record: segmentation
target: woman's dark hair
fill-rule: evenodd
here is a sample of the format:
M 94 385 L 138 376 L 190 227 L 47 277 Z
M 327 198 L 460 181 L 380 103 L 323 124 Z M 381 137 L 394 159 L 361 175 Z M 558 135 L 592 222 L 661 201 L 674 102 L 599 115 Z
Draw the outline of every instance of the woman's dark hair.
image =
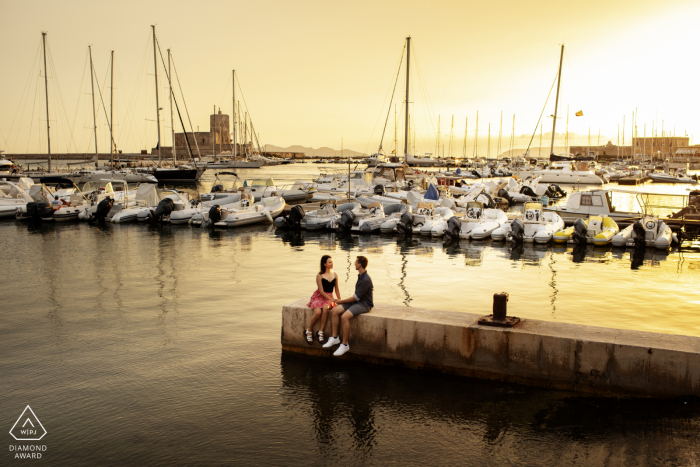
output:
M 326 268 L 325 263 L 332 257 L 329 255 L 323 255 L 320 261 L 320 273 L 318 274 L 323 274 L 326 272 Z

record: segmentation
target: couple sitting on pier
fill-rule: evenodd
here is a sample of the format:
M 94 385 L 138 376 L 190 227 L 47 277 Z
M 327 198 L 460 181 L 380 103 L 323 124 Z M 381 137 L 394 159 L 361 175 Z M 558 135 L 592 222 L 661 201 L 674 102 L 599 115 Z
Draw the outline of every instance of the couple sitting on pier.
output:
M 354 295 L 341 300 L 337 274 L 332 271 L 333 265 L 332 259 L 328 254 L 321 257 L 320 270 L 316 277 L 317 290 L 313 294 L 307 306 L 313 309 L 314 313 L 309 326 L 304 332 L 305 339 L 310 346 L 314 342 L 313 328 L 316 322 L 321 318 L 320 329 L 316 334 L 319 343 L 323 344 L 323 348 L 329 348 L 341 344 L 332 355 L 340 356 L 349 351 L 348 339 L 350 331 L 350 319 L 359 315 L 370 311 L 373 306 L 373 285 L 371 279 L 367 273 L 368 259 L 363 256 L 357 256 L 355 263 L 355 268 L 359 273 Z M 329 310 L 332 314 L 332 336 L 326 341 L 323 331 L 327 322 Z M 338 335 L 340 321 L 342 321 L 343 338 L 342 343 Z M 332 294 L 334 289 L 338 300 L 334 300 Z

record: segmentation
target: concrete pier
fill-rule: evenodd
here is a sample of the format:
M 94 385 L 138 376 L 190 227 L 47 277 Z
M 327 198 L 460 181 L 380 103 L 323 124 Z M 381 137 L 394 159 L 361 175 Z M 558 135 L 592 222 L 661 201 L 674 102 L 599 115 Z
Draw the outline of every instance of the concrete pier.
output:
M 524 319 L 512 329 L 477 325 L 478 319 L 491 311 L 477 314 L 378 304 L 372 311 L 351 320 L 350 352 L 341 358 L 420 369 L 430 369 L 452 374 L 550 388 L 603 394 L 657 397 L 700 396 L 700 338 Z M 306 343 L 303 332 L 313 313 L 306 305 L 306 298 L 283 306 L 281 339 L 283 351 L 335 358 L 316 341 L 312 346 Z M 330 317 L 325 330 L 326 337 L 331 335 Z M 508 312 L 521 317 L 517 310 Z

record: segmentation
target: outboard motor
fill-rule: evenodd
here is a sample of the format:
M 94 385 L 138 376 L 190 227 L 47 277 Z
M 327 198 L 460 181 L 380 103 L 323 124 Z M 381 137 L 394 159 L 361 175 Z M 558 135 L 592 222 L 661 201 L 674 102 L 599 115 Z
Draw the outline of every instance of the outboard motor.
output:
M 402 214 L 399 222 L 396 227 L 399 234 L 412 234 L 413 228 L 413 214 L 409 211 L 407 211 Z
M 543 196 L 545 196 L 549 198 L 557 198 L 560 196 L 559 195 L 553 187 L 552 185 L 548 186 Z
M 114 201 L 112 198 L 107 197 L 100 201 L 97 206 L 95 211 L 92 215 L 89 220 L 90 223 L 97 221 L 103 223 L 112 208 Z
M 550 188 L 551 188 L 557 193 L 559 197 L 565 197 L 567 196 L 567 192 L 562 189 L 558 184 L 550 184 Z
M 161 200 L 158 205 L 154 211 L 150 211 L 148 215 L 148 221 L 151 222 L 160 221 L 165 216 L 169 216 L 174 209 L 174 201 L 170 198 L 166 198 Z
M 53 217 L 54 210 L 50 203 L 45 202 L 41 202 L 36 204 L 36 216 L 35 220 L 47 219 Z
M 448 220 L 446 228 L 444 234 L 445 243 L 449 243 L 459 239 L 459 235 L 461 227 L 461 221 L 455 215 Z
M 587 225 L 583 219 L 577 219 L 574 224 L 574 230 L 572 234 L 572 239 L 577 246 L 584 245 L 587 243 Z
M 38 207 L 38 203 L 34 202 L 31 202 L 26 204 L 26 218 L 30 220 L 40 220 L 40 218 L 37 211 Z
M 646 230 L 643 225 L 642 220 L 636 221 L 633 226 L 633 231 L 635 235 L 634 242 L 636 248 L 645 248 L 646 244 Z
M 222 216 L 221 215 L 221 207 L 218 205 L 214 205 L 210 208 L 209 213 L 209 221 L 212 225 L 213 224 L 220 221 Z
M 201 200 L 197 199 L 191 199 L 190 201 L 190 205 L 193 209 L 194 208 L 198 205 L 201 204 Z
M 339 232 L 350 230 L 356 217 L 354 212 L 350 209 L 346 209 L 342 214 L 336 226 L 336 230 Z
M 503 188 L 502 188 L 497 192 L 498 197 L 504 198 L 508 203 L 509 207 L 515 204 L 515 202 L 510 196 L 508 192 L 508 191 Z
M 292 207 L 288 215 L 285 220 L 285 226 L 289 228 L 295 229 L 299 229 L 301 226 L 301 221 L 305 215 L 305 211 L 303 207 L 299 205 L 294 205 L 296 206 Z
M 487 208 L 492 209 L 496 207 L 496 205 L 493 199 L 489 194 L 485 193 L 482 192 L 482 193 L 478 195 L 475 199 L 475 201 L 478 201 L 483 203 L 485 208 Z
M 481 172 L 480 174 L 477 170 L 472 170 L 471 173 L 478 178 L 482 178 Z
M 514 219 L 511 224 L 511 241 L 515 243 L 522 243 L 524 235 L 524 225 L 520 219 Z
M 531 187 L 527 186 L 523 186 L 520 191 L 521 194 L 524 194 L 531 197 L 538 197 L 538 196 Z
M 224 191 L 224 187 L 222 184 L 218 184 L 213 186 L 210 192 L 213 193 L 223 193 Z
M 385 193 L 385 189 L 384 185 L 380 184 L 379 184 L 374 187 L 374 194 L 376 195 L 383 196 Z

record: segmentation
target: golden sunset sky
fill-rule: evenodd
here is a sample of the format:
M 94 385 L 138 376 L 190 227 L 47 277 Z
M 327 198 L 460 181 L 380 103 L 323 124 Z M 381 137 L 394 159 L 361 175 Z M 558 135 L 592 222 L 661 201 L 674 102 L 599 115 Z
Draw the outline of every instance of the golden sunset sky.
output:
M 601 131 L 601 142 L 616 141 L 625 116 L 625 137 L 628 145 L 632 130 L 632 113 L 637 109 L 637 131 L 650 137 L 652 125 L 676 135 L 693 135 L 693 143 L 700 143 L 698 70 L 700 1 L 594 0 L 583 2 L 551 1 L 274 1 L 157 2 L 149 1 L 2 1 L 0 18 L 2 70 L 0 77 L 0 148 L 9 153 L 46 152 L 46 142 L 41 31 L 47 31 L 50 56 L 49 82 L 52 152 L 94 152 L 87 47 L 91 44 L 96 73 L 107 107 L 109 88 L 109 53 L 115 50 L 115 139 L 124 153 L 154 148 L 156 139 L 151 23 L 155 25 L 162 51 L 171 48 L 194 128 L 207 131 L 214 106 L 231 114 L 231 69 L 236 69 L 248 107 L 263 144 L 341 147 L 369 153 L 377 148 L 399 59 L 407 36 L 412 36 L 412 117 L 416 134 L 416 153 L 434 152 L 439 114 L 443 145 L 454 114 L 453 155 L 461 156 L 467 116 L 469 120 L 468 153 L 472 155 L 476 114 L 479 110 L 479 153 L 484 156 L 488 123 L 491 127 L 491 156 L 495 156 L 501 111 L 503 115 L 502 148 L 508 149 L 514 113 L 518 147 L 525 147 L 534 130 L 557 71 L 561 43 L 566 45 L 562 76 L 557 145 L 563 145 L 568 105 L 571 144 L 586 144 L 589 127 L 594 145 Z M 170 120 L 165 75 L 160 67 L 163 145 L 170 145 Z M 108 128 L 101 105 L 98 109 L 98 147 L 101 153 L 109 150 Z M 545 136 L 551 129 L 554 98 L 553 91 L 543 118 Z M 392 111 L 383 148 L 392 150 L 394 118 Z M 404 90 L 403 67 L 396 94 L 400 109 Z M 539 130 L 532 145 L 539 145 Z M 581 109 L 584 117 L 573 117 Z

